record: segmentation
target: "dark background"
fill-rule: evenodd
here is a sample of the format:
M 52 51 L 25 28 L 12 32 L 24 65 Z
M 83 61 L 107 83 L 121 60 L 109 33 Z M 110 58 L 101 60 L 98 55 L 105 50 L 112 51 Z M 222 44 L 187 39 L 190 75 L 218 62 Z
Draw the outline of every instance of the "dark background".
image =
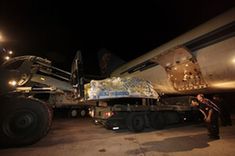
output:
M 85 0 L 86 3 L 79 1 L 75 3 L 67 1 L 62 2 L 54 1 L 41 2 L 31 1 L 8 1 L 0 0 L 0 31 L 6 38 L 4 42 L 0 44 L 4 47 L 12 50 L 18 55 L 35 55 L 50 59 L 54 62 L 56 66 L 69 71 L 72 60 L 77 50 L 81 50 L 84 58 L 85 70 L 86 74 L 99 74 L 97 53 L 100 49 L 105 48 L 109 51 L 115 54 L 126 61 L 133 59 L 153 49 L 204 22 L 234 6 L 234 0 L 202 0 L 172 1 L 168 0 L 162 1 L 158 0 L 152 1 L 132 1 L 134 2 L 110 1 L 106 2 L 102 1 L 93 1 Z

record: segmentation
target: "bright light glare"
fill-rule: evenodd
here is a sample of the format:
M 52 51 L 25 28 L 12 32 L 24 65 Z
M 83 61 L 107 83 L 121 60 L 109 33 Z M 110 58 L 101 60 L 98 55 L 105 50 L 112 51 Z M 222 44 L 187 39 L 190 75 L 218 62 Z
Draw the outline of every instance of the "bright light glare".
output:
M 8 60 L 11 58 L 9 56 L 4 56 L 6 57 L 3 59 Z
M 224 89 L 228 89 L 233 88 L 234 85 L 235 87 L 235 81 L 231 81 L 227 82 L 220 82 L 212 84 L 212 87 Z
M 113 130 L 118 130 L 120 128 L 118 127 L 113 127 Z
M 235 63 L 235 58 L 231 61 L 234 63 Z
M 11 55 L 13 54 L 13 51 L 11 51 L 7 52 Z
M 14 80 L 12 80 L 7 83 L 12 86 L 16 86 L 17 82 Z
M 3 41 L 3 37 L 1 33 L 0 34 L 0 41 Z

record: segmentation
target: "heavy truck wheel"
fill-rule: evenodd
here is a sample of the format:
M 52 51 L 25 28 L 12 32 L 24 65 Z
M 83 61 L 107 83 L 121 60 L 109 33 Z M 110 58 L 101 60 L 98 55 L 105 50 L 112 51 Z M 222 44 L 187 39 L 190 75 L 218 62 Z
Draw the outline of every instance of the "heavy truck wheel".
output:
M 68 116 L 69 114 L 69 117 L 73 118 L 77 118 L 78 114 L 78 110 L 76 109 L 72 109 L 70 110 L 69 110 L 68 114 L 69 112 Z
M 166 121 L 163 113 L 161 112 L 156 112 L 158 113 L 154 113 L 150 114 L 150 123 L 152 128 L 160 130 L 160 129 L 164 129 L 166 125 Z
M 145 127 L 145 120 L 144 115 L 137 113 L 131 113 L 127 118 L 127 126 L 130 131 L 139 132 L 143 131 Z
M 9 98 L 3 98 L 0 111 L 0 147 L 6 147 L 19 146 L 28 145 L 34 143 L 38 141 L 47 134 L 51 126 L 52 120 L 52 112 L 50 108 L 44 103 L 38 100 L 30 98 L 16 97 Z
M 83 109 L 73 109 L 69 110 L 68 114 L 69 112 L 69 117 L 76 118 L 79 116 L 81 117 L 85 117 L 87 114 L 87 110 L 82 108 Z
M 79 111 L 80 117 L 85 117 L 87 115 L 87 111 L 84 107 L 84 109 L 80 109 Z

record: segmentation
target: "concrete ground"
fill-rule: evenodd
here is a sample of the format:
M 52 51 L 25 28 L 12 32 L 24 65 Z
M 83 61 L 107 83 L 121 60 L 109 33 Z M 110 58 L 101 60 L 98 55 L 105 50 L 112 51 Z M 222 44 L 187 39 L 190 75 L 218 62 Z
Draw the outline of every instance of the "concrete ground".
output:
M 150 156 L 221 156 L 235 156 L 235 126 L 223 127 L 220 128 L 221 139 L 213 141 L 208 140 L 206 128 L 201 124 L 169 127 L 164 130 L 157 131 L 155 130 L 149 129 L 141 133 L 132 133 L 125 130 L 121 130 L 116 132 L 109 130 L 107 130 L 101 126 L 97 126 L 93 124 L 90 118 L 84 119 L 55 119 L 51 130 L 48 135 L 37 143 L 26 147 L 4 149 L 0 149 L 0 156 L 82 156 L 106 156 L 123 156 L 127 155 Z

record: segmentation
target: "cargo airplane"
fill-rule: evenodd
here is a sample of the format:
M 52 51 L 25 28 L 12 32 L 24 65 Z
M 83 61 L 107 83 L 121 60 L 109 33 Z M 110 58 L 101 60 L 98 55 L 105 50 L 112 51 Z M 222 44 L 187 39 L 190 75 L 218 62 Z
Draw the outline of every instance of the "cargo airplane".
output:
M 202 93 L 211 93 L 229 91 L 235 90 L 235 8 L 233 8 L 223 14 L 216 17 L 188 32 L 161 46 L 123 65 L 112 72 L 110 77 L 139 77 L 151 82 L 158 93 L 163 94 L 194 94 L 199 92 Z

